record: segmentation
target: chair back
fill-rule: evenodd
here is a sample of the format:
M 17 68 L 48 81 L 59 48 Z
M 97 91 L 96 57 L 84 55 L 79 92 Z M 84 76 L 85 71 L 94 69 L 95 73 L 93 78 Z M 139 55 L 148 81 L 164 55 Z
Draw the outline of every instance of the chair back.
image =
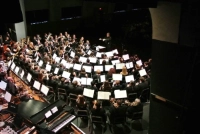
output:
M 91 119 L 92 123 L 94 123 L 103 124 L 103 120 L 101 116 L 97 116 L 91 115 Z
M 129 93 L 128 95 L 128 99 L 130 102 L 134 101 L 137 97 L 138 96 L 137 93 Z
M 77 112 L 77 116 L 80 117 L 88 117 L 88 111 L 86 110 L 79 110 L 78 108 Z
M 148 102 L 150 97 L 150 88 L 145 88 L 147 89 L 144 89 L 141 93 L 140 97 L 139 97 L 142 103 L 143 102 Z
M 135 112 L 132 114 L 132 118 L 130 119 L 135 120 L 142 119 L 143 117 L 143 111 L 139 111 L 141 112 Z
M 65 101 L 67 97 L 67 93 L 66 90 L 62 88 L 58 88 L 58 98 L 60 99 L 64 99 Z
M 111 122 L 111 123 L 116 125 L 117 124 L 124 124 L 126 121 L 126 116 L 124 115 L 115 115 L 115 116 Z

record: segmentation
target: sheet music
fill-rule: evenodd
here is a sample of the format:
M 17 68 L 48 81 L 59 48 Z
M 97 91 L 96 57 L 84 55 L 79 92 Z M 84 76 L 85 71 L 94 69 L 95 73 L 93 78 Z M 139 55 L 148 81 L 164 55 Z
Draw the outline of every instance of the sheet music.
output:
M 35 80 L 33 86 L 35 89 L 40 90 L 41 83 L 40 82 Z
M 81 83 L 81 78 L 77 77 L 74 77 L 72 82 L 77 81 L 79 83 Z
M 124 60 L 128 60 L 129 58 L 129 54 L 124 54 L 126 55 L 122 55 L 122 56 Z
M 8 63 L 8 66 L 9 68 L 12 63 L 11 59 Z
M 113 51 L 108 52 L 104 53 L 108 56 L 106 57 L 112 57 L 113 55 Z
M 11 66 L 11 70 L 15 70 L 14 69 L 16 65 L 14 62 L 13 62 Z
M 120 63 L 120 61 L 119 60 L 112 60 L 111 62 L 114 66 L 116 63 Z
M 135 64 L 139 64 L 137 65 L 142 66 L 143 65 L 141 60 L 139 60 L 135 62 L 137 63 Z
M 133 62 L 130 62 L 126 63 L 126 68 L 128 69 L 133 68 Z
M 99 63 L 102 64 L 102 61 L 105 60 L 107 64 L 109 60 L 110 59 L 99 59 Z
M 116 70 L 122 69 L 125 65 L 125 63 L 116 63 Z
M 93 52 L 91 50 L 88 50 L 87 54 L 89 55 Z
M 52 66 L 48 64 L 46 64 L 46 70 L 50 72 L 51 70 L 51 68 Z
M 30 82 L 32 78 L 32 75 L 29 73 L 28 72 L 27 78 L 28 82 Z
M 61 62 L 62 65 L 66 66 L 67 61 L 64 59 L 62 59 Z
M 92 98 L 94 97 L 94 90 L 86 88 L 84 88 L 83 95 L 87 97 Z
M 66 63 L 66 68 L 68 69 L 72 67 L 73 69 L 74 64 L 68 63 Z
M 122 74 L 112 74 L 112 79 L 115 80 L 120 80 L 121 82 L 122 78 Z
M 57 112 L 58 110 L 57 106 L 56 106 L 52 108 L 51 111 L 53 114 Z
M 7 86 L 7 83 L 2 80 L 0 82 L 0 89 L 5 90 Z
M 54 53 L 52 59 L 53 57 L 54 61 L 57 56 L 56 53 Z
M 35 60 L 36 60 L 37 63 L 39 59 L 39 56 L 37 56 Z
M 132 75 L 127 75 L 129 76 L 125 76 L 125 79 L 126 83 L 129 83 L 131 80 L 134 81 L 134 76 Z
M 114 68 L 114 65 L 105 65 L 105 71 L 108 71 L 112 68 Z
M 84 68 L 87 73 L 91 73 L 92 69 L 92 66 L 87 66 L 83 65 L 82 68 Z
M 24 71 L 23 69 L 20 75 L 22 79 L 25 73 L 24 72 Z
M 146 70 L 144 69 L 143 69 L 139 70 L 139 72 L 140 76 L 144 76 L 147 75 Z
M 95 57 L 89 57 L 90 62 L 92 63 L 96 63 L 97 62 L 97 58 Z
M 80 56 L 79 61 L 83 63 L 86 63 L 87 62 L 87 58 L 82 56 Z
M 114 55 L 114 53 L 118 54 L 118 51 L 119 50 L 115 49 L 112 51 Z
M 12 97 L 12 95 L 8 92 L 6 91 L 4 98 L 7 102 L 10 102 Z
M 106 48 L 103 46 L 96 46 L 100 49 Z
M 54 73 L 55 74 L 57 74 L 59 70 L 59 68 L 55 68 Z
M 41 59 L 38 64 L 40 67 L 43 65 L 43 61 Z
M 127 91 L 125 90 L 115 90 L 114 93 L 116 99 L 123 98 L 127 98 Z
M 70 57 L 74 58 L 75 56 L 75 54 L 72 50 L 70 53 Z
M 19 68 L 20 67 L 16 66 L 15 71 L 16 74 L 18 74 L 19 70 Z
M 97 71 L 99 69 L 101 71 L 103 71 L 103 66 L 94 66 L 94 71 Z
M 83 65 L 80 64 L 76 64 L 75 62 L 74 67 L 74 69 L 80 71 L 81 70 L 81 66 Z
M 42 84 L 41 88 L 41 92 L 46 96 L 48 95 L 49 89 L 48 87 Z
M 102 100 L 109 100 L 110 98 L 111 93 L 110 92 L 98 91 L 97 95 L 98 93 L 97 98 L 97 99 Z
M 61 58 L 60 57 L 56 57 L 55 60 L 56 63 L 60 63 Z
M 70 73 L 69 72 L 63 71 L 62 77 L 69 79 L 68 78 L 70 77 Z
M 96 57 L 101 58 L 102 54 L 103 53 L 97 52 L 96 55 Z
M 106 80 L 106 76 L 104 75 L 100 75 L 100 80 L 101 82 L 105 82 Z
M 91 85 L 91 82 L 94 80 L 91 78 L 81 77 L 81 85 Z
M 49 111 L 45 113 L 45 117 L 48 118 L 52 115 L 51 111 Z

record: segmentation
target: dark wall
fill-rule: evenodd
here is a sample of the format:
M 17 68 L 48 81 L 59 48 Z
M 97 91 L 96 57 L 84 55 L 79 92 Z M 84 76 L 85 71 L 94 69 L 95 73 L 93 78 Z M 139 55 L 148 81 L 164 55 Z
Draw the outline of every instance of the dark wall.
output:
M 190 132 L 194 130 L 196 125 L 194 124 L 195 119 L 198 115 L 198 111 L 195 105 L 198 105 L 198 100 L 197 102 L 198 95 L 196 87 L 198 86 L 198 82 L 195 78 L 196 74 L 200 74 L 198 69 L 199 65 L 198 58 L 199 53 L 199 49 L 194 47 L 190 47 L 176 44 L 159 41 L 154 40 L 152 44 L 152 60 L 153 58 L 151 81 L 151 93 L 162 97 L 166 99 L 166 102 L 158 101 L 158 99 L 154 99 L 154 96 L 151 96 L 150 105 L 150 113 L 149 134 L 181 134 L 184 132 Z M 192 129 L 188 129 L 192 125 Z

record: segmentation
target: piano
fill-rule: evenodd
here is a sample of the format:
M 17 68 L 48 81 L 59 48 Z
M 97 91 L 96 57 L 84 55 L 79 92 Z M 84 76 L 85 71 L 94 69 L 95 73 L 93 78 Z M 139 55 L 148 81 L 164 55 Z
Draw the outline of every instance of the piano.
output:
M 62 129 L 71 123 L 76 117 L 77 116 L 73 115 L 74 111 L 73 107 L 67 106 L 65 102 L 61 100 L 58 100 L 50 104 L 47 103 L 34 100 L 30 100 L 27 102 L 23 102 L 19 104 L 19 111 L 18 111 L 28 122 L 32 124 L 32 126 L 36 126 L 36 129 L 40 132 L 46 132 L 49 134 L 54 134 L 59 133 L 61 129 Z

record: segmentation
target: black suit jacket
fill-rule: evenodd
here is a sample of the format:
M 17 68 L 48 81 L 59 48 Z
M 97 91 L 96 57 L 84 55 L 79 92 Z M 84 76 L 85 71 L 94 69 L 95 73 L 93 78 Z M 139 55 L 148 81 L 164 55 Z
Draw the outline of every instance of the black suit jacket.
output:
M 102 117 L 103 121 L 106 122 L 107 118 L 106 117 L 106 113 L 104 109 L 100 108 L 101 109 L 96 109 L 92 108 L 91 111 L 92 115 L 94 116 L 98 116 Z

